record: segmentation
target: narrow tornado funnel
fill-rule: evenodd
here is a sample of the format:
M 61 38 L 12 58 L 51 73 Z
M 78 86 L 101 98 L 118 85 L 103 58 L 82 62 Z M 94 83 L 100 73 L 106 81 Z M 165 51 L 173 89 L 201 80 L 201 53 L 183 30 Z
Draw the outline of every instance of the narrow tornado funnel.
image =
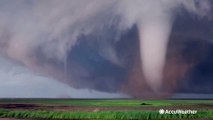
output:
M 140 54 L 142 66 L 143 73 L 145 78 L 150 86 L 155 92 L 159 91 L 162 85 L 163 73 L 167 48 L 167 45 L 171 30 L 172 25 L 172 21 L 169 16 L 165 15 L 161 15 L 163 16 L 152 16 L 145 19 L 142 19 L 139 25 L 140 41 Z

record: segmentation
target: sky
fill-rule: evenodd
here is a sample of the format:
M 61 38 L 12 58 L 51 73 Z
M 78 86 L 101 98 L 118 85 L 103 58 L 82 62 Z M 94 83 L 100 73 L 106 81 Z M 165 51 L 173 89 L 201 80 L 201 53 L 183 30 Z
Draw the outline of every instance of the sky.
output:
M 169 98 L 173 96 L 183 97 L 190 95 L 194 98 L 213 94 L 213 56 L 213 18 L 212 13 L 213 2 L 210 0 L 204 0 L 200 1 L 194 0 L 137 0 L 133 1 L 125 0 L 91 0 L 87 1 L 83 0 L 48 0 L 44 1 L 40 0 L 22 0 L 16 1 L 0 0 L 0 98 L 132 98 Z
M 0 64 L 1 62 L 0 70 L 1 68 L 0 74 L 1 78 L 0 83 L 1 81 L 0 88 L 0 98 L 91 98 L 129 98 L 130 96 L 120 93 L 114 93 L 100 92 L 95 90 L 83 89 L 76 89 L 69 86 L 63 83 L 57 81 L 52 78 L 50 78 L 36 74 L 32 73 L 30 70 L 19 65 L 15 62 L 4 58 L 0 58 Z

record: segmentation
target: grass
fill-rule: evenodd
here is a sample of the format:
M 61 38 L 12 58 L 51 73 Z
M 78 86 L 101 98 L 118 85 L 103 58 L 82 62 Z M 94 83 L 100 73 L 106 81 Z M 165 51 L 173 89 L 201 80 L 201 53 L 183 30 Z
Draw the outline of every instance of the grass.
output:
M 137 119 L 144 120 L 151 120 L 170 119 L 183 119 L 202 118 L 213 118 L 213 111 L 204 112 L 199 112 L 198 114 L 194 115 L 166 115 L 168 114 L 161 115 L 157 112 L 153 111 L 139 111 L 119 112 L 113 112 L 109 111 L 101 112 L 66 112 L 46 111 L 22 111 L 20 110 L 18 111 L 0 110 L 0 117 L 3 118 L 17 118 L 21 119 L 23 118 L 28 119 L 26 118 L 32 119 L 30 118 L 37 119 L 49 119 L 53 120 L 68 119 L 79 119 L 77 120 L 86 119 L 95 119 L 100 120 L 98 119 L 105 120 L 139 120 Z
M 186 105 L 201 104 L 205 103 L 206 104 L 213 104 L 213 100 L 78 100 L 72 99 L 74 100 L 66 99 L 2 99 L 1 98 L 0 103 L 23 103 L 42 104 L 46 105 L 51 104 L 58 105 L 77 106 L 96 106 L 115 107 L 123 106 L 132 107 L 139 107 L 144 106 L 142 103 L 146 104 L 146 106 L 163 106 L 182 105 Z
M 48 110 L 49 111 L 37 110 L 14 110 L 0 109 L 0 118 L 16 118 L 23 119 L 21 118 L 30 119 L 49 119 L 47 120 L 74 119 L 78 120 L 81 119 L 86 119 L 93 120 L 95 119 L 100 120 L 98 119 L 105 120 L 136 120 L 140 119 L 141 120 L 163 120 L 167 119 L 171 120 L 182 119 L 194 119 L 203 118 L 201 119 L 208 118 L 213 119 L 213 110 L 206 110 L 198 111 L 198 113 L 194 115 L 179 115 L 181 114 L 171 115 L 165 114 L 161 115 L 156 111 L 131 111 L 133 110 L 127 111 L 111 111 L 85 112 L 81 111 L 83 112 L 58 111 Z M 187 105 L 204 104 L 213 105 L 213 100 L 128 100 L 130 99 L 124 100 L 93 100 L 61 99 L 0 99 L 0 104 L 16 103 L 22 103 L 26 104 L 27 103 L 31 104 L 48 105 L 52 105 L 75 106 L 84 106 L 84 107 L 88 106 L 99 107 L 138 107 L 149 106 L 153 107 L 166 106 L 170 106 Z

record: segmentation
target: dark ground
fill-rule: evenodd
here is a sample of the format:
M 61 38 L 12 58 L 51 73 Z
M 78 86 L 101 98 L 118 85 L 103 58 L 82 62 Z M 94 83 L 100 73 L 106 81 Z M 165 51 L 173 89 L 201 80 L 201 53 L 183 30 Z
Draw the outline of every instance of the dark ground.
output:
M 213 105 L 211 104 L 203 104 L 187 105 L 163 106 L 150 106 L 132 107 L 123 107 L 119 106 L 113 107 L 93 106 L 73 106 L 55 105 L 50 105 L 32 104 L 0 104 L 0 109 L 18 110 L 44 110 L 65 111 L 77 111 L 89 112 L 106 111 L 123 111 L 140 110 L 144 111 L 147 110 L 157 111 L 160 109 L 167 109 L 172 110 L 181 109 L 186 110 L 190 109 L 195 110 L 213 110 Z

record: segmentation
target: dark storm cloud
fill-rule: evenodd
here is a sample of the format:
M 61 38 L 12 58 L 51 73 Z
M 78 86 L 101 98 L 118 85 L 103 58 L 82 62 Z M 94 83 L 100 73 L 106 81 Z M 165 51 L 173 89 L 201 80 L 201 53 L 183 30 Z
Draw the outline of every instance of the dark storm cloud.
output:
M 206 42 L 209 44 L 204 47 L 207 47 L 208 50 L 207 51 L 202 53 L 203 54 L 205 54 L 205 57 L 196 64 L 193 68 L 188 74 L 188 75 L 185 79 L 185 81 L 181 82 L 180 83 L 180 87 L 178 91 L 180 92 L 195 93 L 213 93 L 213 86 L 212 88 L 213 82 L 213 56 L 212 58 L 213 52 L 213 47 L 212 43 Z
M 179 55 L 176 54 L 176 57 L 181 56 L 182 62 L 189 65 L 193 66 L 185 72 L 184 75 L 177 84 L 179 86 L 176 92 L 184 93 L 213 93 L 213 86 L 212 88 L 213 82 L 213 67 L 212 63 L 213 59 L 212 54 L 213 56 L 213 46 L 212 42 L 213 38 L 212 34 L 213 32 L 213 20 L 207 19 L 201 19 L 191 16 L 186 12 L 183 12 L 182 15 L 178 16 L 175 22 L 174 28 L 173 31 L 173 38 L 175 38 L 178 40 L 173 40 L 174 45 L 170 47 L 176 48 L 175 47 L 178 49 L 178 53 Z M 171 51 L 168 50 L 168 54 L 170 52 L 171 55 L 176 53 Z M 171 42 L 172 44 L 172 39 Z
M 20 65 L 16 62 L 7 58 L 3 58 L 1 55 L 0 60 L 0 98 L 126 98 L 130 97 L 124 94 L 113 93 L 101 92 L 95 90 L 81 89 L 75 89 L 66 84 L 64 84 L 51 78 L 46 77 L 38 74 L 36 74 L 29 69 L 24 67 Z
M 68 70 L 67 72 L 72 74 L 72 78 L 76 80 L 76 79 L 79 81 L 74 81 L 73 85 L 89 88 L 87 87 L 106 91 L 115 91 L 119 89 L 120 83 L 124 82 L 127 78 L 127 74 L 126 74 L 128 70 L 121 66 L 113 63 L 104 57 L 102 53 L 100 53 L 100 48 L 98 47 L 103 47 L 104 45 L 96 42 L 100 42 L 96 40 L 92 41 L 91 39 L 89 42 L 83 40 L 78 43 L 69 54 L 68 59 L 69 62 L 67 64 Z M 77 71 L 81 69 L 81 72 Z M 105 47 L 108 45 L 104 44 L 106 45 Z M 78 68 L 78 70 L 75 69 Z M 72 66 L 74 65 L 75 67 Z
M 105 36 L 97 40 L 102 41 L 108 41 L 109 44 L 101 42 L 100 43 L 101 46 L 97 55 L 101 58 L 107 61 L 109 65 L 112 64 L 120 64 L 115 52 L 112 47 L 113 47 L 110 43 L 111 38 L 107 38 L 105 27 L 105 26 L 109 27 L 114 25 L 114 23 L 111 19 L 111 12 L 113 5 L 114 1 L 102 1 L 92 0 L 92 2 L 69 0 L 65 0 L 62 2 L 54 1 L 56 0 L 46 1 L 22 0 L 14 2 L 5 1 L 0 1 L 2 6 L 0 9 L 0 17 L 1 35 L 0 33 L 1 41 L 1 52 L 11 58 L 16 60 L 37 72 L 41 73 L 50 77 L 54 77 L 61 80 L 66 79 L 68 80 L 63 82 L 71 81 L 72 78 L 70 74 L 64 75 L 65 69 L 64 70 L 65 64 L 69 63 L 69 59 L 67 59 L 68 53 L 79 39 L 82 39 L 77 37 L 94 33 L 97 37 L 101 36 Z M 75 65 L 70 65 L 73 70 L 76 70 L 71 66 Z M 113 77 L 108 79 L 114 79 Z
M 122 86 L 126 85 L 130 80 L 133 84 L 129 88 L 133 89 L 137 86 L 134 80 L 132 82 L 129 78 L 135 69 L 134 67 L 138 68 L 136 72 L 143 75 L 145 79 L 141 77 L 135 78 L 139 81 L 146 81 L 146 84 L 138 84 L 137 88 L 146 87 L 151 90 L 155 90 L 155 92 L 163 86 L 162 82 L 163 70 L 166 57 L 167 45 L 177 10 L 182 9 L 189 14 L 200 19 L 204 18 L 208 15 L 210 8 L 208 4 L 208 0 L 199 1 L 193 0 L 157 0 L 136 0 L 133 2 L 129 0 L 87 0 L 51 0 L 47 1 L 37 0 L 21 0 L 13 2 L 6 0 L 0 0 L 0 46 L 1 54 L 7 56 L 11 59 L 17 61 L 22 65 L 32 70 L 37 73 L 53 78 L 77 88 L 84 88 L 100 90 L 110 92 L 122 91 Z M 187 55 L 179 58 L 181 59 L 187 59 Z M 181 34 L 186 33 L 184 30 Z M 180 11 L 178 14 L 182 14 Z

